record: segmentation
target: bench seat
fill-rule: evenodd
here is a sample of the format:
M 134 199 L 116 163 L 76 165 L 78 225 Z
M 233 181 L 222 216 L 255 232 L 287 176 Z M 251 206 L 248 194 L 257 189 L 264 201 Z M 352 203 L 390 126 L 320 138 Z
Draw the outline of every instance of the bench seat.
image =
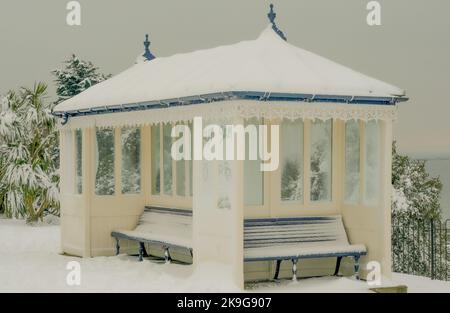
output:
M 141 241 L 147 243 L 158 244 L 164 246 L 168 246 L 177 248 L 188 249 L 192 249 L 192 240 L 186 237 L 182 238 L 173 235 L 152 233 L 148 233 L 137 231 L 113 231 L 112 234 L 113 237 L 120 238 L 127 240 L 136 241 Z
M 317 246 L 317 243 L 310 243 L 307 245 L 302 245 L 301 249 L 297 245 L 279 246 L 272 246 L 269 248 L 264 247 L 260 248 L 244 248 L 244 257 L 245 261 L 283 260 L 314 258 L 328 257 L 349 256 L 357 256 L 366 254 L 366 249 L 364 245 L 327 245 Z
M 283 260 L 290 260 L 293 264 L 293 278 L 297 279 L 297 261 L 301 259 L 331 257 L 337 257 L 334 275 L 338 274 L 341 261 L 343 257 L 353 257 L 355 262 L 355 275 L 359 279 L 359 258 L 367 253 L 366 246 L 359 244 L 350 244 L 340 215 L 333 216 L 312 216 L 288 218 L 272 218 L 244 219 L 244 262 L 261 261 L 276 261 L 275 279 L 278 278 L 280 265 Z M 170 250 L 175 248 L 188 250 L 191 256 L 193 247 L 192 240 L 192 211 L 157 207 L 146 207 L 140 219 L 137 227 L 133 230 L 118 230 L 110 233 L 116 240 L 116 254 L 120 253 L 120 244 L 119 239 L 125 239 L 139 242 L 139 260 L 146 256 L 145 243 L 160 245 L 164 250 L 166 263 L 171 260 Z
M 137 227 L 133 230 L 116 230 L 111 233 L 112 237 L 116 238 L 116 254 L 120 254 L 120 244 L 119 239 L 131 240 L 139 242 L 139 260 L 142 261 L 147 254 L 144 243 L 162 246 L 165 251 L 166 262 L 170 260 L 170 250 L 174 249 L 184 249 L 189 251 L 192 257 L 192 212 L 187 210 L 167 208 L 157 207 L 151 207 L 145 207 L 144 211 L 139 220 Z
M 338 274 L 342 257 L 353 257 L 355 261 L 355 275 L 359 279 L 359 258 L 367 253 L 365 246 L 360 244 L 354 245 L 350 244 L 340 215 L 334 216 L 313 216 L 286 218 L 276 218 L 246 219 L 244 222 L 244 260 L 248 262 L 253 261 L 264 261 L 277 260 L 274 279 L 278 278 L 281 261 L 286 260 L 291 260 L 293 264 L 293 278 L 297 279 L 297 263 L 299 259 L 330 257 L 336 257 L 337 259 L 334 275 Z

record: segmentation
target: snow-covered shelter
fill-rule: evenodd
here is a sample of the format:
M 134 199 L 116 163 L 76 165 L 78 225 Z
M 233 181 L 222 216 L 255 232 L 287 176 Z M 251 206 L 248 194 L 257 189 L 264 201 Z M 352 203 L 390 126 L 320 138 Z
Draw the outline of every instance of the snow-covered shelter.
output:
M 281 218 L 342 216 L 349 242 L 365 244 L 368 254 L 362 258 L 362 266 L 370 261 L 379 261 L 383 275 L 390 276 L 391 248 L 390 233 L 392 124 L 396 114 L 396 103 L 407 100 L 404 91 L 290 44 L 274 22 L 275 15 L 271 9 L 269 16 L 271 24 L 254 40 L 166 57 L 153 57 L 146 39 L 146 51 L 141 60 L 125 71 L 57 105 L 53 113 L 61 118 L 61 214 L 62 248 L 65 253 L 86 257 L 113 255 L 117 249 L 111 232 L 118 229 L 134 230 L 146 206 L 188 210 L 192 212 L 192 241 L 193 261 L 196 265 L 212 262 L 228 264 L 235 283 L 242 285 L 244 279 L 257 279 L 271 276 L 273 263 L 266 261 L 244 264 L 244 220 L 263 218 Z M 271 139 L 279 143 L 279 166 L 273 171 L 260 171 L 260 160 L 173 160 L 171 153 L 173 126 L 183 124 L 192 129 L 192 122 L 197 117 L 203 118 L 203 126 L 238 124 L 279 125 L 279 136 Z M 335 260 L 326 259 L 302 261 L 302 274 L 307 276 L 329 271 Z M 134 243 L 122 246 L 123 251 L 134 248 Z

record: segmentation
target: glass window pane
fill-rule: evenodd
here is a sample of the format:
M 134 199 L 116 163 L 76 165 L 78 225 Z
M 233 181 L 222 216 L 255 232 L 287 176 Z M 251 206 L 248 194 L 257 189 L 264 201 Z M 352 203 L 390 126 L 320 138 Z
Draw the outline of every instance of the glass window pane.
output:
M 165 124 L 163 127 L 163 171 L 164 182 L 163 187 L 164 185 L 164 194 L 168 195 L 172 195 L 172 188 L 173 190 L 172 183 L 173 185 L 172 178 L 172 158 L 171 153 L 172 139 L 171 135 L 172 125 L 170 124 Z
M 152 194 L 159 195 L 161 191 L 161 181 L 160 148 L 161 143 L 160 138 L 160 124 L 151 127 L 151 162 L 152 180 L 151 185 L 152 183 Z
M 379 123 L 376 121 L 370 121 L 366 123 L 365 132 L 365 190 L 364 194 L 365 199 L 364 203 L 371 205 L 375 205 L 379 202 L 380 176 L 380 134 Z
M 82 130 L 78 128 L 75 132 L 75 181 L 76 193 L 81 195 L 82 191 Z
M 354 204 L 359 202 L 360 188 L 360 135 L 359 122 L 354 120 L 346 122 L 345 129 L 345 202 Z
M 298 120 L 292 121 L 284 119 L 280 126 L 280 154 L 281 174 L 281 201 L 303 201 L 304 190 L 303 189 L 303 181 L 304 177 L 303 172 L 303 142 L 303 138 L 304 128 L 302 120 Z
M 181 159 L 183 160 L 177 160 L 176 163 L 176 194 L 179 196 L 183 196 L 183 198 L 186 194 L 186 164 L 187 160 Z M 180 153 L 184 153 L 184 147 L 183 145 L 183 149 L 180 149 Z M 174 138 L 175 141 L 177 139 L 181 137 L 179 137 L 178 138 Z
M 76 177 L 76 166 L 75 157 L 76 153 L 73 149 L 77 148 L 76 147 L 74 139 L 74 134 L 72 130 L 67 130 L 63 132 L 64 134 L 64 158 L 61 160 L 64 160 L 64 164 L 61 165 L 64 166 L 65 179 L 62 180 L 64 184 L 62 190 L 63 193 L 73 194 L 76 190 L 76 180 L 71 178 Z
M 189 122 L 188 124 L 191 134 L 191 159 L 192 160 L 188 161 L 189 170 L 190 190 L 189 188 L 190 196 L 193 196 L 193 156 L 194 146 L 193 131 L 193 126 L 192 122 Z
M 105 129 L 96 129 L 96 158 L 95 163 L 96 171 L 95 186 L 95 190 L 96 194 L 101 195 L 113 195 L 115 192 L 114 160 L 114 130 L 110 128 Z
M 255 126 L 257 137 L 251 140 L 255 140 L 256 145 L 250 145 L 249 141 L 250 137 L 249 133 L 246 133 L 245 144 L 245 154 L 246 152 L 244 163 L 244 205 L 251 206 L 263 205 L 263 190 L 264 186 L 263 177 L 263 173 L 260 169 L 261 162 L 259 156 L 259 140 L 258 142 L 259 131 L 258 126 L 263 123 L 260 119 L 254 118 L 246 120 L 244 127 Z M 256 160 L 250 160 L 250 148 L 256 147 L 256 151 L 252 152 L 252 154 L 256 153 L 257 157 Z
M 177 184 L 176 182 L 177 187 L 176 191 L 178 196 L 185 196 L 186 194 L 186 181 L 185 164 L 186 160 L 178 160 L 180 161 L 176 161 L 176 166 Z
M 122 163 L 121 174 L 122 193 L 127 194 L 135 194 L 140 193 L 141 188 L 140 157 L 140 153 L 141 133 L 139 128 L 122 128 L 121 131 Z
M 331 201 L 332 165 L 332 120 L 322 121 L 317 120 L 311 123 L 311 138 L 310 161 L 310 175 L 311 179 L 310 196 L 311 201 Z

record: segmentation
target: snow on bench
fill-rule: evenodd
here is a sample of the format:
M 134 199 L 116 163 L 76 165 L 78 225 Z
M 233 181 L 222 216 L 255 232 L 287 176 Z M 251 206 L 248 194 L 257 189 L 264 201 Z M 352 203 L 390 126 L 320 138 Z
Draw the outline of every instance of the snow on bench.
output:
M 355 261 L 355 275 L 359 279 L 359 257 L 366 254 L 366 249 L 364 245 L 351 245 L 348 241 L 341 216 L 314 216 L 290 218 L 273 218 L 245 219 L 244 224 L 244 262 L 259 261 L 276 261 L 275 280 L 278 276 L 282 260 L 291 260 L 293 264 L 293 279 L 297 279 L 297 263 L 299 259 L 330 257 L 337 257 L 334 275 L 338 274 L 341 261 L 343 257 L 353 257 Z M 139 221 L 138 225 L 134 230 L 114 231 L 110 235 L 116 239 L 116 254 L 120 253 L 120 238 L 139 242 L 139 259 L 141 262 L 146 255 L 145 243 L 161 245 L 165 252 L 165 262 L 171 262 L 170 249 L 175 248 L 187 249 L 192 257 L 192 212 L 188 210 L 154 207 L 146 207 Z
M 192 212 L 188 210 L 146 206 L 140 218 L 137 227 L 133 230 L 122 230 L 112 231 L 111 236 L 116 238 L 116 254 L 120 254 L 120 239 L 124 239 L 139 242 L 139 260 L 142 261 L 147 255 L 145 248 L 145 243 L 154 244 L 162 246 L 165 252 L 165 259 L 168 263 L 171 259 L 169 248 L 187 249 L 192 257 Z
M 353 257 L 355 261 L 355 275 L 359 279 L 359 258 L 367 252 L 365 246 L 360 244 L 354 245 L 349 244 L 342 220 L 341 216 L 338 215 L 334 216 L 313 216 L 290 218 L 280 218 L 246 219 L 244 223 L 244 260 L 248 262 L 251 261 L 268 261 L 273 260 L 277 261 L 275 273 L 275 280 L 278 277 L 281 261 L 286 260 L 291 260 L 293 264 L 293 279 L 297 279 L 297 263 L 298 259 L 329 257 L 337 257 L 337 260 L 334 275 L 338 274 L 341 261 L 343 257 Z

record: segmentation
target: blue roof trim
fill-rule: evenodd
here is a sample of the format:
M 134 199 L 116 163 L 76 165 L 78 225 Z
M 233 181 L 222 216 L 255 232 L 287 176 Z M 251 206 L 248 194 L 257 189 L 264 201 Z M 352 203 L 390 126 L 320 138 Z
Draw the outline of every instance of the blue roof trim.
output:
M 231 92 L 225 92 L 169 99 L 109 106 L 95 107 L 88 109 L 64 111 L 53 111 L 52 114 L 63 119 L 63 124 L 67 123 L 68 118 L 72 117 L 94 115 L 153 109 L 166 108 L 178 106 L 191 105 L 229 100 L 237 100 L 276 101 L 309 102 L 325 102 L 351 104 L 386 105 L 394 105 L 398 102 L 403 102 L 408 100 L 408 98 L 395 96 L 391 97 L 346 96 L 340 95 L 321 95 L 288 93 L 279 93 L 248 91 L 233 91 Z

